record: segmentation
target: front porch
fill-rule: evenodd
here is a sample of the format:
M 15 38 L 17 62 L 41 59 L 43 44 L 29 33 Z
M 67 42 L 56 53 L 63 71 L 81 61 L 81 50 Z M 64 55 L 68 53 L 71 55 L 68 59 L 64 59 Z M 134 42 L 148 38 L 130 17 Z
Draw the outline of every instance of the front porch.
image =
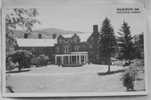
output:
M 66 66 L 73 67 L 80 66 L 85 64 L 88 63 L 88 52 L 72 52 L 68 54 L 57 54 L 55 57 L 55 64 L 59 65 L 60 67 L 60 65 L 64 66 L 68 67 Z

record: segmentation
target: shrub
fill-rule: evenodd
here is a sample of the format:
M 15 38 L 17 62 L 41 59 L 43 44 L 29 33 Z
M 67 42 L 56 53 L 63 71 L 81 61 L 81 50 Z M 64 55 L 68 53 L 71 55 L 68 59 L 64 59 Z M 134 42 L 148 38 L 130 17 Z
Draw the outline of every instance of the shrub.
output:
M 11 70 L 15 68 L 16 68 L 16 64 L 11 61 L 13 60 L 9 57 L 6 61 L 6 70 Z
M 48 64 L 49 58 L 48 56 L 44 55 L 39 55 L 38 57 L 34 57 L 31 61 L 32 64 L 38 66 L 36 67 L 42 66 L 46 66 Z
M 125 72 L 122 77 L 123 83 L 123 87 L 124 85 L 127 89 L 128 92 L 130 90 L 128 89 L 134 90 L 134 82 L 136 79 L 137 72 L 135 67 L 131 67 L 131 66 L 125 70 Z
M 30 67 L 31 63 L 30 64 L 31 60 L 32 56 L 33 56 L 31 52 L 26 50 L 17 50 L 13 52 L 7 56 L 7 60 L 8 66 L 10 62 L 14 63 L 14 64 L 18 63 L 18 68 L 20 72 L 21 68 L 26 67 Z

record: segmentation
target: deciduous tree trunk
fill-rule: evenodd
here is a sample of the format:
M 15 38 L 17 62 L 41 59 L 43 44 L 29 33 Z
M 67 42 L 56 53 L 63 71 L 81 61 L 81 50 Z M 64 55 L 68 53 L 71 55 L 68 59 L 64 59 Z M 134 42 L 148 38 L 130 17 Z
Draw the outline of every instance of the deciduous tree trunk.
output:
M 109 73 L 111 71 L 111 67 L 110 69 L 111 65 L 110 55 L 109 53 L 107 59 L 108 69 L 107 73 Z
M 110 72 L 110 63 L 108 66 L 108 71 L 106 72 Z

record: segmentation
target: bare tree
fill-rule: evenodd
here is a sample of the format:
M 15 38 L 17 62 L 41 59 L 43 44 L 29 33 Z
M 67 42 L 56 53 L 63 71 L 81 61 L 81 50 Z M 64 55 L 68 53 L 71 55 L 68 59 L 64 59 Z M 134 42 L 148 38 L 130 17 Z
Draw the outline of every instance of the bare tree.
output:
M 37 15 L 39 14 L 37 10 L 33 8 L 29 9 L 19 8 L 14 8 L 12 9 L 6 9 L 5 21 L 6 31 L 6 53 L 9 53 L 10 51 L 14 51 L 14 50 L 16 47 L 17 46 L 16 41 L 14 37 L 14 33 L 13 30 L 19 28 L 21 28 L 25 30 L 23 31 L 30 33 L 32 31 L 32 27 L 35 25 L 33 24 L 40 23 L 36 18 Z

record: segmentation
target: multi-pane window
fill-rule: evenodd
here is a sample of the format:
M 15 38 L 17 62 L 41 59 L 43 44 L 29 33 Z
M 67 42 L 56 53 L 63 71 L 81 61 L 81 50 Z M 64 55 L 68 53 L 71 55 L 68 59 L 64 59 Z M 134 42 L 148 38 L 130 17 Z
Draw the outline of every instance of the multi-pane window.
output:
M 69 47 L 67 46 L 65 47 L 64 48 L 64 53 L 68 53 L 69 51 Z
M 79 46 L 75 46 L 75 51 L 79 51 Z
M 56 47 L 56 52 L 59 53 L 60 51 L 59 47 Z

